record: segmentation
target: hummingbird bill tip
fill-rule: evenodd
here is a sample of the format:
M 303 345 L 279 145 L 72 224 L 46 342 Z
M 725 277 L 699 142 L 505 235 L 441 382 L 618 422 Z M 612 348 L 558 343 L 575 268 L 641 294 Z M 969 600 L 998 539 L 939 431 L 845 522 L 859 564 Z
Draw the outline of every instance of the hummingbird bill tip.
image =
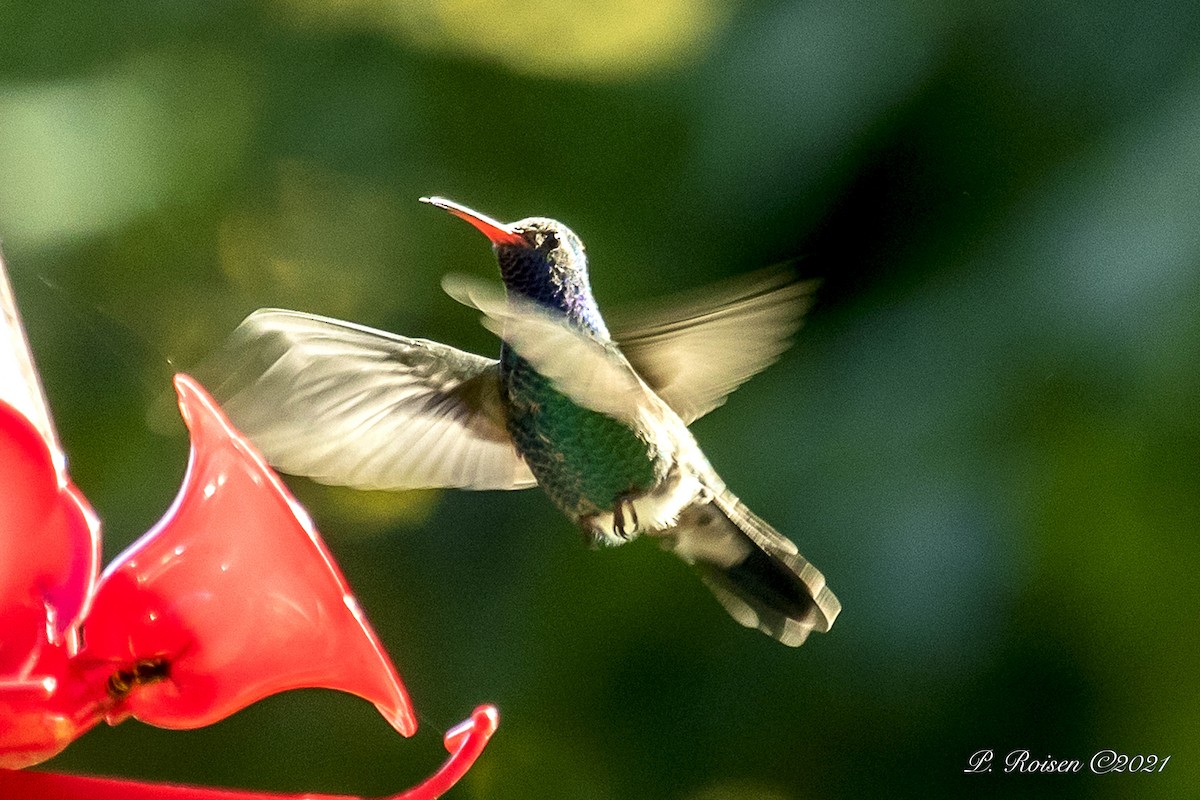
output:
M 463 205 L 449 199 L 437 196 L 424 196 L 418 200 L 424 202 L 447 211 L 468 222 L 481 232 L 495 245 L 525 245 L 525 241 L 522 235 L 510 225 L 505 224 Z

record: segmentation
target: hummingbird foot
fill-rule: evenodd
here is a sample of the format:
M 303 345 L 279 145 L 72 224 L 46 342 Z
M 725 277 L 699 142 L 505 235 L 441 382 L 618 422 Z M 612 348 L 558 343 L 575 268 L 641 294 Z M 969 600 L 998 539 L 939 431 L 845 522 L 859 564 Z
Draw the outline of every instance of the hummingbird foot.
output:
M 631 488 L 613 498 L 612 510 L 593 513 L 578 519 L 581 526 L 592 538 L 595 545 L 619 546 L 642 533 L 651 535 L 673 528 L 683 510 L 697 503 L 708 503 L 712 491 L 700 481 L 694 470 L 680 469 L 676 464 L 657 485 L 648 490 Z
M 641 532 L 637 507 L 635 501 L 641 498 L 642 494 L 633 489 L 617 496 L 611 512 L 592 514 L 581 519 L 580 524 L 593 546 L 615 546 L 626 543 Z
M 639 524 L 637 510 L 632 492 L 618 496 L 613 509 L 613 532 L 622 539 L 627 541 L 638 532 Z M 626 524 L 626 508 L 628 512 L 630 526 L 627 531 Z

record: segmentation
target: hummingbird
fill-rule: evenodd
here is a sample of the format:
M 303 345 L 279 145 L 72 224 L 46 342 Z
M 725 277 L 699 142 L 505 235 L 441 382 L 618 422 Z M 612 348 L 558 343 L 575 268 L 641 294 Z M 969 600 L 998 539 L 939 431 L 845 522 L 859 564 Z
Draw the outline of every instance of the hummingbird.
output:
M 799 554 L 796 545 L 747 508 L 718 477 L 687 425 L 723 403 L 727 395 L 782 354 L 810 301 L 814 284 L 771 268 L 607 326 L 591 290 L 584 244 L 564 223 L 537 216 L 506 224 L 446 198 L 428 197 L 423 201 L 465 220 L 488 237 L 498 262 L 503 286 L 452 274 L 442 280 L 447 294 L 482 313 L 482 324 L 501 338 L 498 360 L 436 342 L 393 334 L 344 321 L 284 309 L 260 309 L 244 319 L 227 342 L 224 376 L 215 392 L 229 416 L 279 470 L 321 482 L 363 489 L 457 488 L 497 491 L 539 486 L 594 546 L 619 545 L 645 534 L 692 566 L 732 618 L 789 646 L 801 645 L 811 631 L 827 632 L 842 608 L 820 572 Z

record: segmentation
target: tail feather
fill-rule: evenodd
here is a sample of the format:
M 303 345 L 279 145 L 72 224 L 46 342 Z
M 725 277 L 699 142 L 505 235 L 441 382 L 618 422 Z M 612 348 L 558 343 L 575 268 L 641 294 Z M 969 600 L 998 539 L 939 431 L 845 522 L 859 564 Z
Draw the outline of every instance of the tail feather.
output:
M 701 578 L 732 617 L 743 626 L 757 629 L 789 646 L 800 646 L 812 631 L 827 632 L 840 612 L 841 604 L 827 586 L 823 575 L 797 552 L 795 545 L 754 514 L 732 494 L 725 491 L 706 504 L 697 504 L 684 511 L 675 527 L 663 535 L 663 546 L 697 568 Z

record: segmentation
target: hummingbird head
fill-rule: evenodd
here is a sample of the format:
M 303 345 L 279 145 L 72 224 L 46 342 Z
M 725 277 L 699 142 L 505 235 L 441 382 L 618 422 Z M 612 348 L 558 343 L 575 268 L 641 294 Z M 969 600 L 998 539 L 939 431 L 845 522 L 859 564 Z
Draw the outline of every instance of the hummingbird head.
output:
M 580 238 L 563 223 L 545 217 L 532 217 L 505 224 L 446 198 L 430 197 L 421 200 L 451 213 L 468 222 L 484 234 L 492 244 L 506 288 L 561 312 L 596 333 L 608 336 L 591 291 L 584 246 Z

